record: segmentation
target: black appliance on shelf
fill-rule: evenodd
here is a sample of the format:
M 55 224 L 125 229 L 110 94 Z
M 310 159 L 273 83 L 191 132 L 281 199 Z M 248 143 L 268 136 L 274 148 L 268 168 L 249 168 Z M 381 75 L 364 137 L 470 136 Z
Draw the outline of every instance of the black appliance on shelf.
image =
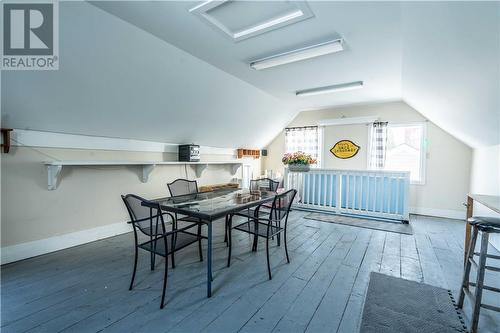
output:
M 183 162 L 199 162 L 200 160 L 200 146 L 198 145 L 190 144 L 187 144 L 183 145 L 179 145 L 178 150 L 178 161 Z

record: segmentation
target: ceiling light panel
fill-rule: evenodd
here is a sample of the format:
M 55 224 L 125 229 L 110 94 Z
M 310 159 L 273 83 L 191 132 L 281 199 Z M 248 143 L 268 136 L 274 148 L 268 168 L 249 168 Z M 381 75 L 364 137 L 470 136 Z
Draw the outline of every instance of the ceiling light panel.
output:
M 294 50 L 289 51 L 250 62 L 251 67 L 257 70 L 261 70 L 278 66 L 294 62 L 308 59 L 338 52 L 343 51 L 343 39 L 337 39 L 313 45 Z
M 205 1 L 189 9 L 190 12 L 198 16 L 206 22 L 214 26 L 228 36 L 234 41 L 239 41 L 265 33 L 291 24 L 299 22 L 314 16 L 305 1 L 215 1 Z
M 350 90 L 359 89 L 363 87 L 363 81 L 358 81 L 354 82 L 346 83 L 341 84 L 315 88 L 297 91 L 295 96 L 304 97 L 312 96 L 316 95 L 333 93 Z

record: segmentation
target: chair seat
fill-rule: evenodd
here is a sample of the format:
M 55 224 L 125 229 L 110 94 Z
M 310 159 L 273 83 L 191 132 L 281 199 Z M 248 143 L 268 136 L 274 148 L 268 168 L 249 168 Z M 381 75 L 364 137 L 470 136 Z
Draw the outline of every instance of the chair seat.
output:
M 488 232 L 493 233 L 500 233 L 500 218 L 493 217 L 475 216 L 468 219 L 468 223 L 472 225 L 477 227 L 479 230 Z
M 244 210 L 239 212 L 233 215 L 238 216 L 251 218 L 255 217 L 255 209 L 247 209 L 249 210 Z M 270 211 L 265 209 L 261 209 L 263 208 L 259 209 L 259 217 L 263 217 L 264 216 L 268 218 L 270 213 Z
M 256 223 L 252 221 L 249 222 L 245 222 L 235 226 L 235 227 L 232 228 L 234 229 L 245 232 L 251 234 L 257 235 L 262 237 L 267 238 L 267 232 L 268 224 L 266 223 L 258 222 L 258 227 L 256 231 Z M 285 229 L 272 225 L 274 226 L 270 226 L 269 237 L 273 236 L 283 231 Z
M 163 233 L 161 224 L 156 225 L 154 222 L 152 227 L 150 227 L 150 222 L 148 221 L 143 221 L 136 224 L 140 225 L 142 232 L 146 234 L 147 235 L 154 235 Z M 172 222 L 165 222 L 166 233 L 167 232 L 171 230 L 171 228 Z
M 139 245 L 139 247 L 149 252 L 153 252 L 159 255 L 164 257 L 172 253 L 173 251 L 177 251 L 185 247 L 198 241 L 198 237 L 196 234 L 184 231 L 180 231 L 173 235 L 176 237 L 175 245 L 175 249 L 172 249 L 172 235 L 167 235 L 167 239 L 168 253 L 165 248 L 165 244 L 163 238 L 158 238 L 156 241 L 156 248 L 154 248 L 154 240 L 143 243 Z M 205 236 L 201 238 L 206 238 Z
M 199 223 L 200 219 L 195 217 L 187 216 L 178 216 L 177 221 L 193 222 L 198 223 Z

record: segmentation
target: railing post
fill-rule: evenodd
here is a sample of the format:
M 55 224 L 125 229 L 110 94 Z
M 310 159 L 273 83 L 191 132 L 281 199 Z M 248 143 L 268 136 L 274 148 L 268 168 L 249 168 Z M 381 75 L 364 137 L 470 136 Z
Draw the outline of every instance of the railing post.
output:
M 409 210 L 408 206 L 409 196 L 410 174 L 409 172 L 405 174 L 405 198 L 404 203 L 403 218 L 404 220 L 409 221 Z
M 341 200 L 342 180 L 342 176 L 341 172 L 337 171 L 333 174 L 335 174 L 336 182 L 335 187 L 336 185 L 336 198 L 335 200 L 336 204 L 335 211 L 338 215 L 340 213 L 341 205 Z

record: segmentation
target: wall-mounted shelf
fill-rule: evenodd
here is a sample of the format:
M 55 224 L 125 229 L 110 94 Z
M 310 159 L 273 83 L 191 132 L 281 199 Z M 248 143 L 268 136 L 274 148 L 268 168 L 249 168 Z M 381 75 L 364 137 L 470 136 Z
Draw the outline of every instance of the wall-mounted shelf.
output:
M 238 162 L 233 162 L 229 161 L 225 162 L 178 162 L 148 161 L 52 161 L 43 163 L 47 166 L 48 175 L 48 190 L 56 190 L 60 173 L 63 167 L 72 166 L 117 166 L 121 165 L 126 166 L 138 166 L 142 167 L 141 181 L 145 183 L 149 181 L 149 176 L 156 166 L 161 165 L 191 165 L 195 168 L 196 176 L 199 178 L 208 165 L 230 165 L 232 174 L 235 175 L 238 169 L 244 163 Z
M 252 157 L 256 159 L 260 157 L 260 150 L 250 149 L 243 149 L 239 148 L 241 149 L 237 149 L 237 157 L 239 158 L 248 157 Z

